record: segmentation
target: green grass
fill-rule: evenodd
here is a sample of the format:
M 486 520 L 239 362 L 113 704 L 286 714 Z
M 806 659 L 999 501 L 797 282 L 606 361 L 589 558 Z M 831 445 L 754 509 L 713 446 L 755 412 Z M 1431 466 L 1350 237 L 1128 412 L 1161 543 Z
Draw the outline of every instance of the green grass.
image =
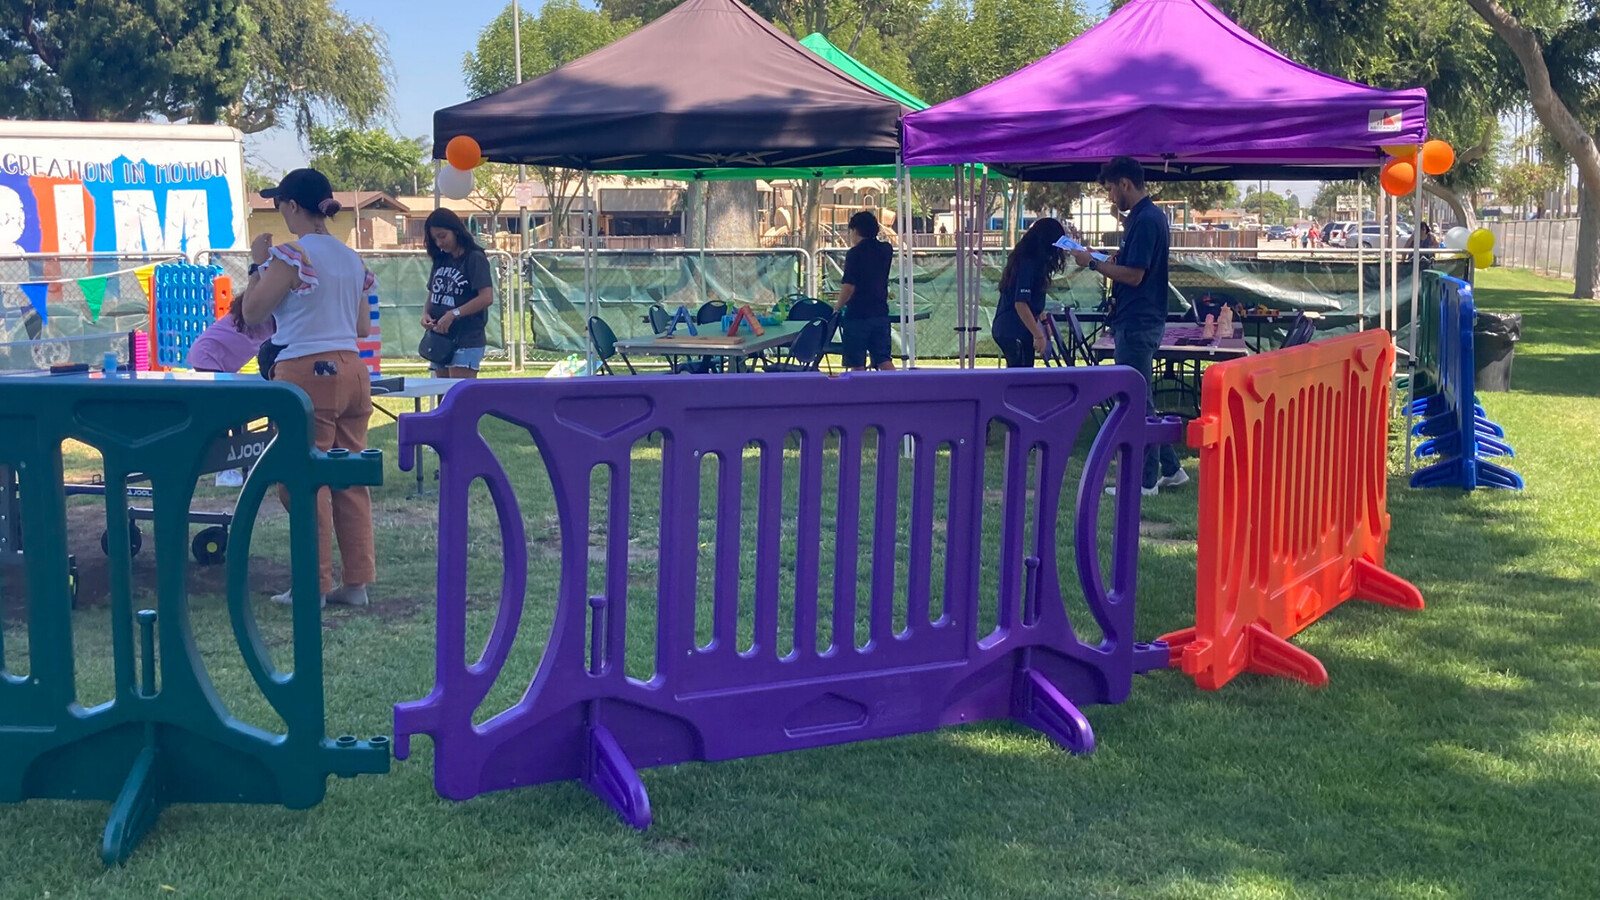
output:
M 331 782 L 327 802 L 306 813 L 256 807 L 173 807 L 124 869 L 102 870 L 95 854 L 107 805 L 36 801 L 0 809 L 0 897 L 189 896 L 964 898 L 1593 897 L 1600 874 L 1600 562 L 1600 469 L 1593 460 L 1600 418 L 1600 305 L 1564 299 L 1567 285 L 1497 269 L 1481 275 L 1479 307 L 1525 313 L 1512 393 L 1481 397 L 1520 454 L 1511 464 L 1529 481 L 1525 493 L 1413 491 L 1392 480 L 1389 568 L 1421 587 L 1429 606 L 1417 614 L 1351 602 L 1295 639 L 1326 664 L 1332 680 L 1325 690 L 1247 675 L 1211 694 L 1172 671 L 1138 679 L 1127 704 L 1088 709 L 1100 746 L 1091 757 L 1071 757 L 1029 730 L 1003 723 L 733 762 L 646 771 L 657 825 L 635 834 L 577 784 L 546 785 L 451 804 L 433 795 L 428 741 L 389 775 Z M 386 734 L 393 701 L 421 697 L 432 686 L 433 505 L 404 499 L 412 481 L 391 468 L 375 504 L 382 581 L 373 609 L 330 611 L 325 632 L 330 733 Z M 1147 503 L 1145 519 L 1170 526 L 1141 548 L 1139 634 L 1149 637 L 1193 622 L 1194 491 L 1185 489 Z M 556 565 L 549 511 L 526 499 L 533 583 L 524 641 L 485 709 L 515 701 L 536 664 Z M 267 725 L 271 717 L 247 685 L 215 596 L 197 594 L 194 619 L 200 647 L 232 711 Z M 498 568 L 492 514 L 474 504 L 477 527 L 470 577 L 475 637 L 486 634 Z M 79 611 L 81 685 L 106 693 L 104 608 Z M 636 604 L 653 586 L 653 522 L 639 528 L 629 587 Z M 257 613 L 278 657 L 288 658 L 286 616 L 268 607 Z M 269 572 L 283 518 L 265 513 L 257 551 Z M 532 484 L 533 459 L 515 460 L 509 433 L 487 429 L 498 452 Z M 375 443 L 393 456 L 394 426 L 374 431 Z M 21 654 L 21 632 L 5 632 L 8 660 Z

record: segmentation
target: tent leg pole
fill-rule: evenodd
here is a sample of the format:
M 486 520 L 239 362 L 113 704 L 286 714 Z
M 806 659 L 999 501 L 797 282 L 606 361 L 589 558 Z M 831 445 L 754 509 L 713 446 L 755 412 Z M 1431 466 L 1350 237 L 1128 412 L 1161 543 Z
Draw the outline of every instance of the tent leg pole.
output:
M 1357 290 L 1358 298 L 1358 332 L 1364 332 L 1365 326 L 1365 295 L 1364 272 L 1364 248 L 1362 242 L 1358 239 L 1356 245 L 1357 253 L 1356 258 L 1358 282 Z M 1364 182 L 1357 178 L 1358 204 L 1358 220 L 1364 207 Z
M 1412 470 L 1412 432 L 1410 425 L 1411 400 L 1415 398 L 1416 353 L 1420 286 L 1421 261 L 1424 250 L 1420 242 L 1422 221 L 1424 173 L 1421 169 L 1422 149 L 1419 145 L 1416 156 L 1416 183 L 1413 198 L 1414 214 L 1411 256 L 1411 307 L 1407 363 L 1408 401 L 1405 408 L 1406 420 L 1406 472 L 1408 477 Z M 1469 373 L 1466 377 L 1474 377 Z

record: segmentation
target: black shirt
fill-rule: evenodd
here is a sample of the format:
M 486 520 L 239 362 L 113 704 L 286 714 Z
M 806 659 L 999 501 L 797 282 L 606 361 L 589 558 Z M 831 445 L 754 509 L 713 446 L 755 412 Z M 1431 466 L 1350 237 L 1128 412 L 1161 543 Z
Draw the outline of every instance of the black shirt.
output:
M 1018 259 L 1014 278 L 1010 286 L 1002 290 L 991 330 L 1013 335 L 1026 331 L 1016 310 L 1016 304 L 1026 304 L 1037 320 L 1042 317 L 1046 304 L 1047 278 L 1041 277 L 1042 266 L 1039 260 L 1031 258 Z
M 1143 280 L 1137 287 L 1112 282 L 1112 298 L 1108 323 L 1115 328 L 1158 332 L 1164 329 L 1169 303 L 1168 261 L 1170 241 L 1169 224 L 1164 212 L 1147 196 L 1137 203 L 1128 213 L 1124 235 L 1115 261 L 1117 265 L 1144 270 Z
M 474 299 L 484 287 L 492 286 L 492 270 L 484 252 L 470 250 L 461 257 L 434 263 L 429 285 L 430 299 L 428 307 L 429 316 L 436 319 Z M 474 348 L 486 346 L 486 328 L 488 309 L 460 317 L 452 324 L 449 333 L 458 348 Z
M 845 316 L 852 319 L 888 317 L 888 282 L 894 255 L 893 247 L 887 243 L 873 238 L 861 240 L 847 252 L 840 283 L 854 286 L 852 297 L 845 308 Z

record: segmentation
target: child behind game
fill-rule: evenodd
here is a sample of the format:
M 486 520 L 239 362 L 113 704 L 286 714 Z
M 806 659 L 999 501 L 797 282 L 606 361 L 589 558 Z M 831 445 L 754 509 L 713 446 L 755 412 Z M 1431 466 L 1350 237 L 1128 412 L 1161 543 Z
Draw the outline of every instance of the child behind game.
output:
M 197 372 L 236 373 L 250 360 L 255 358 L 262 343 L 272 337 L 275 332 L 275 322 L 271 317 L 256 327 L 249 327 L 242 321 L 242 304 L 235 304 L 228 314 L 219 319 L 199 336 L 190 347 L 187 358 L 188 365 Z

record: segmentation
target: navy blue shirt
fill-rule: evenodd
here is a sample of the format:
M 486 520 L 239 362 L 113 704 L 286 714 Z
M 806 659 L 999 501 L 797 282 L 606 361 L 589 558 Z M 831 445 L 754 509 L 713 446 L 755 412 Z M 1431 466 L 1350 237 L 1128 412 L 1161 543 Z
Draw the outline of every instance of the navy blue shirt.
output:
M 1164 213 L 1148 196 L 1129 209 L 1123 238 L 1115 261 L 1117 265 L 1144 270 L 1143 281 L 1136 287 L 1114 282 L 1108 324 L 1117 329 L 1161 332 L 1164 328 L 1169 305 L 1169 285 L 1168 262 L 1170 239 L 1169 223 Z
M 840 284 L 853 285 L 854 291 L 844 313 L 846 319 L 880 318 L 889 316 L 888 297 L 888 282 L 894 257 L 894 246 L 874 238 L 861 240 L 847 252 Z
M 1015 306 L 1020 303 L 1028 306 L 1037 320 L 1045 310 L 1048 279 L 1041 276 L 1042 265 L 1038 260 L 1024 257 L 1018 260 L 1012 284 L 1001 293 L 992 326 L 992 331 L 1021 334 L 1025 330 Z

